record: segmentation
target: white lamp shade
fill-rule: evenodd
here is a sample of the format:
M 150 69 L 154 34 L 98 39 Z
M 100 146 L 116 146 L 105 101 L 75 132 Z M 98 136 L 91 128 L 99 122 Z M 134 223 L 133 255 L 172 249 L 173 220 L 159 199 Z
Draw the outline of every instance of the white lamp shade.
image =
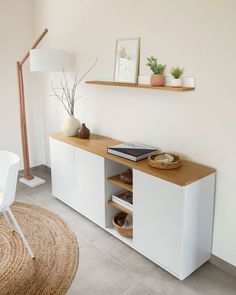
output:
M 34 49 L 30 50 L 30 70 L 33 71 L 54 71 L 56 72 L 69 69 L 70 63 L 70 57 L 69 53 L 63 50 L 42 49 Z

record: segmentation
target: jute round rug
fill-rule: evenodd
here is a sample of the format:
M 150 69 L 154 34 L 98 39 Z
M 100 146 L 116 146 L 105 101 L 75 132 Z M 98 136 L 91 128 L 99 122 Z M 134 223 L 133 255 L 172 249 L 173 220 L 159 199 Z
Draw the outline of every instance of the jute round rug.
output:
M 0 214 L 0 295 L 48 295 L 52 294 L 54 295 L 65 294 L 71 283 L 77 270 L 78 260 L 78 248 L 76 238 L 67 225 L 60 217 L 49 211 L 40 207 L 33 205 L 19 202 L 15 202 L 11 208 L 27 239 L 37 258 L 31 259 L 18 234 L 11 232 L 2 214 Z

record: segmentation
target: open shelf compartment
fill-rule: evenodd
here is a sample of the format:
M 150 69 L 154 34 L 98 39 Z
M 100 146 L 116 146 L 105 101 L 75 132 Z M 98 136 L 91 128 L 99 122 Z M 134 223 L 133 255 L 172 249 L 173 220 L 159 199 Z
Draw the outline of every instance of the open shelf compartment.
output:
M 132 243 L 132 238 L 127 238 L 123 237 L 114 229 L 112 221 L 115 215 L 120 211 L 124 212 L 130 216 L 133 216 L 133 212 L 127 208 L 123 206 L 112 201 L 111 197 L 114 194 L 121 192 L 121 189 L 130 191 L 131 193 L 133 189 L 132 185 L 126 184 L 120 180 L 119 175 L 130 167 L 115 162 L 111 160 L 106 159 L 105 164 L 106 177 L 105 196 L 106 203 L 105 204 L 106 215 L 105 222 L 105 229 L 111 233 L 114 236 L 118 238 L 126 244 L 131 245 Z
M 114 176 L 108 177 L 108 181 L 122 188 L 131 192 L 133 191 L 133 187 L 132 184 L 127 184 L 121 181 L 120 179 L 120 175 L 116 175 Z

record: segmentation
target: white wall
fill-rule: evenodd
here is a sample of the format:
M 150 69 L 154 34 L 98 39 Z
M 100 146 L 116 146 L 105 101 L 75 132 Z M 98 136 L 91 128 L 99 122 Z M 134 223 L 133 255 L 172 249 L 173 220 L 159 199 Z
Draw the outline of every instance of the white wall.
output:
M 20 121 L 19 116 L 18 91 L 16 69 L 16 61 L 23 58 L 34 41 L 34 15 L 33 2 L 29 0 L 13 1 L 15 0 L 0 0 L 0 84 L 1 88 L 0 97 L 0 149 L 4 149 L 9 150 L 21 155 Z M 28 132 L 30 151 L 31 164 L 34 165 L 42 164 L 44 160 L 44 144 L 42 147 L 43 136 L 42 121 L 42 117 L 40 113 L 40 103 L 37 99 L 36 90 L 37 90 L 35 77 L 29 74 L 28 61 L 24 67 L 25 89 L 28 124 Z
M 145 58 L 149 55 L 157 55 L 164 64 L 184 66 L 186 75 L 195 75 L 197 82 L 196 91 L 183 93 L 147 90 L 143 89 L 121 88 L 88 85 L 82 84 L 78 90 L 83 97 L 78 101 L 77 116 L 83 122 L 94 132 L 125 141 L 136 141 L 158 146 L 164 150 L 173 151 L 183 154 L 189 159 L 215 167 L 217 171 L 216 200 L 213 253 L 236 266 L 236 237 L 235 233 L 236 223 L 236 205 L 235 188 L 236 178 L 235 167 L 236 163 L 235 112 L 236 104 L 235 95 L 236 41 L 235 37 L 236 31 L 236 0 L 181 0 L 177 1 L 155 0 L 121 0 L 117 1 L 103 0 L 94 1 L 90 0 L 35 0 L 35 10 L 37 34 L 47 26 L 49 30 L 47 42 L 48 47 L 68 49 L 77 56 L 77 69 L 83 73 L 98 55 L 100 61 L 88 78 L 106 77 L 111 79 L 113 74 L 115 42 L 116 38 L 141 37 L 141 75 L 149 72 L 145 65 Z M 46 138 L 50 132 L 59 130 L 65 114 L 58 102 L 52 98 L 44 98 L 45 111 Z M 52 77 L 45 76 L 44 90 L 47 95 L 50 91 L 50 81 Z M 45 163 L 49 164 L 48 151 Z

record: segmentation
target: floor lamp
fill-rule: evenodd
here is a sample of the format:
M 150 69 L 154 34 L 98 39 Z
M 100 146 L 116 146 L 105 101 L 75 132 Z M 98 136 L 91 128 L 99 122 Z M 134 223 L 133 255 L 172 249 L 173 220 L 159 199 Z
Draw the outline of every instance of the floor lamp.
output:
M 29 50 L 22 60 L 17 62 L 17 73 L 19 93 L 20 120 L 22 147 L 23 154 L 24 174 L 20 181 L 25 184 L 31 187 L 35 187 L 44 183 L 46 181 L 38 177 L 32 175 L 30 166 L 29 151 L 27 133 L 27 124 L 25 106 L 24 84 L 23 81 L 23 73 L 22 66 L 30 56 L 30 71 L 62 71 L 63 69 L 67 69 L 69 62 L 69 56 L 65 51 L 61 50 L 55 50 L 35 49 L 47 33 L 48 31 L 46 28 L 33 45 L 30 51 Z

